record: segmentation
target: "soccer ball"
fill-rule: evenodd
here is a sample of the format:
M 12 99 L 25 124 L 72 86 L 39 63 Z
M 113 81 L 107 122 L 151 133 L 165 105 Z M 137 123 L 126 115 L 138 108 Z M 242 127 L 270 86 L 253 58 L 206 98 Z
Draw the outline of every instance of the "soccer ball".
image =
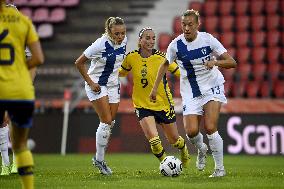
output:
M 172 177 L 176 177 L 180 175 L 182 171 L 182 162 L 177 158 L 173 156 L 168 156 L 164 158 L 164 159 L 160 164 L 160 171 L 162 175 Z

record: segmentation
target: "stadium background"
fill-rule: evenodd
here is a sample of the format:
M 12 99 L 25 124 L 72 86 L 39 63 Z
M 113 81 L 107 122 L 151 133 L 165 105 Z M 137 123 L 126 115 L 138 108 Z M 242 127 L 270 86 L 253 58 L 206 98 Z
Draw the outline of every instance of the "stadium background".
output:
M 138 32 L 142 27 L 149 26 L 154 28 L 157 35 L 157 48 L 164 51 L 173 37 L 181 34 L 180 19 L 179 15 L 188 8 L 193 8 L 200 11 L 201 17 L 201 24 L 200 31 L 207 31 L 219 39 L 237 61 L 238 65 L 236 69 L 222 70 L 226 80 L 225 89 L 230 102 L 223 108 L 219 123 L 220 132 L 224 139 L 224 149 L 227 154 L 243 154 L 283 155 L 284 151 L 284 19 L 284 0 L 211 0 L 201 1 L 179 0 L 175 1 L 169 0 L 62 0 L 13 0 L 19 9 L 32 19 L 41 38 L 42 44 L 46 57 L 45 65 L 38 69 L 35 84 L 37 97 L 34 124 L 31 134 L 36 143 L 35 153 L 60 153 L 64 104 L 68 98 L 64 99 L 64 95 L 71 95 L 71 101 L 66 153 L 93 153 L 95 149 L 95 133 L 99 121 L 85 95 L 83 80 L 74 66 L 74 62 L 84 49 L 99 37 L 104 31 L 104 20 L 110 16 L 121 16 L 125 21 L 127 26 L 128 44 L 128 51 L 135 50 Z M 117 122 L 108 151 L 113 152 L 151 152 L 135 117 L 131 101 L 131 75 L 127 78 L 122 80 L 121 90 L 122 100 L 117 118 Z M 178 125 L 180 132 L 184 135 L 182 121 L 179 88 L 179 80 L 168 74 L 169 82 L 175 98 L 178 115 Z M 167 151 L 173 150 L 166 144 Z

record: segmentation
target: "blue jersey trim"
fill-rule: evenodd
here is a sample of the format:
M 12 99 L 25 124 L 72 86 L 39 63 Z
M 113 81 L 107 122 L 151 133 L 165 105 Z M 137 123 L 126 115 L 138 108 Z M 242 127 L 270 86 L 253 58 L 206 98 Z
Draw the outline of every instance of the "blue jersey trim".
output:
M 191 60 L 193 60 L 208 56 L 212 51 L 212 49 L 208 46 L 203 47 L 196 49 L 188 51 L 187 48 L 187 46 L 183 43 L 181 39 L 177 41 L 177 59 L 181 61 L 187 73 L 187 77 L 192 89 L 193 98 L 201 95 L 200 87 L 199 86 L 197 82 L 196 77 L 195 71 L 191 62 Z
M 117 49 L 114 49 L 106 40 L 105 44 L 105 48 L 106 48 L 105 52 L 102 53 L 102 57 L 106 57 L 106 64 L 103 71 L 101 76 L 99 77 L 98 84 L 102 86 L 105 86 L 107 83 L 110 76 L 113 71 L 116 60 L 116 56 L 121 54 L 125 54 L 126 50 L 126 46 L 121 47 Z

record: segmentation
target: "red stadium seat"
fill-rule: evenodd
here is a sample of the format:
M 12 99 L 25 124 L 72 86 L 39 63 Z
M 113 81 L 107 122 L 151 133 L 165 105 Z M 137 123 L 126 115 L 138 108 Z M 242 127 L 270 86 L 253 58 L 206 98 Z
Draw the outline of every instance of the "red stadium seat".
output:
M 283 15 L 284 15 L 284 1 L 282 0 L 280 0 L 280 14 Z
M 266 48 L 260 47 L 255 47 L 257 48 L 252 48 L 252 60 L 254 64 L 259 63 L 263 63 L 265 58 L 266 52 Z
M 28 1 L 29 0 L 14 0 L 13 3 L 15 6 L 20 7 L 27 5 Z
M 180 16 L 176 16 L 173 21 L 173 30 L 174 34 L 178 35 L 182 33 L 181 21 L 181 17 Z
M 217 6 L 218 2 L 214 0 L 210 1 L 205 1 L 204 5 L 203 6 L 203 11 L 204 15 L 209 16 L 215 16 L 217 11 Z
M 62 0 L 63 2 L 62 1 L 62 6 L 67 7 L 75 7 L 79 5 L 80 0 Z
M 241 47 L 237 49 L 236 58 L 237 58 L 237 62 L 248 62 L 251 55 L 251 49 L 247 47 Z
M 271 93 L 271 85 L 269 81 L 262 81 L 260 87 L 259 92 L 261 97 L 264 98 L 270 97 Z
M 227 1 L 222 1 L 219 3 L 218 12 L 219 10 L 219 15 L 222 15 L 227 16 L 231 14 L 231 12 L 233 9 L 234 2 L 231 0 L 225 0 Z
M 46 8 L 38 8 L 34 11 L 32 19 L 35 23 L 48 21 L 49 15 L 49 10 Z
M 249 30 L 250 22 L 250 17 L 248 16 L 243 15 L 241 16 L 237 16 L 236 19 L 235 24 L 236 30 L 240 32 L 243 31 L 247 31 Z
M 167 48 L 169 44 L 172 40 L 172 36 L 170 34 L 166 33 L 160 33 L 158 39 L 158 46 L 160 50 L 163 49 L 167 49 Z
M 280 41 L 281 39 L 281 44 L 284 48 L 284 31 L 282 31 L 281 34 L 280 39 L 281 37 Z M 283 20 L 284 20 L 284 19 L 283 18 Z M 283 59 L 283 61 L 284 61 L 284 60 Z
M 277 82 L 276 80 L 273 88 L 273 90 L 275 97 L 280 98 L 284 98 L 284 81 L 282 80 L 278 80 Z
M 51 38 L 53 35 L 53 26 L 50 24 L 42 24 L 38 26 L 37 29 L 38 34 L 40 38 L 44 39 Z
M 276 30 L 272 30 L 274 31 L 269 31 L 267 34 L 267 46 L 270 47 L 277 46 L 280 40 L 280 32 Z
M 202 11 L 202 7 L 203 3 L 198 1 L 192 1 L 191 3 L 190 1 L 189 8 L 189 9 L 193 9 L 198 11 L 201 12 Z
M 266 14 L 268 15 L 272 15 L 277 14 L 279 5 L 278 2 L 278 0 L 271 0 L 267 1 L 267 0 L 265 2 L 264 9 Z
M 226 48 L 232 47 L 235 39 L 234 38 L 234 33 L 232 32 L 226 32 L 221 35 L 220 36 L 220 41 L 224 46 Z
M 238 64 L 237 68 L 240 80 L 240 81 L 244 81 L 249 79 L 248 78 L 251 72 L 251 65 L 247 63 L 242 63 L 242 62 Z
M 263 0 L 259 0 L 253 1 L 255 0 L 251 1 L 250 2 L 250 13 L 253 15 L 261 15 L 263 13 L 264 7 L 264 2 Z
M 244 0 L 237 0 L 239 1 L 235 1 L 235 11 L 236 15 L 246 15 L 248 10 L 249 2 L 250 1 Z
M 204 23 L 204 27 L 206 31 L 207 32 L 212 33 L 210 32 L 215 32 L 217 31 L 218 21 L 218 17 L 214 16 L 207 16 L 206 18 L 205 16 Z
M 258 94 L 258 91 L 260 86 L 259 85 L 259 81 L 257 80 L 253 80 L 255 81 L 249 81 L 246 86 L 246 91 L 248 99 L 249 98 L 256 98 Z
M 27 5 L 29 6 L 36 7 L 44 7 L 45 5 L 45 0 L 29 0 Z
M 267 49 L 267 58 L 268 62 L 278 62 L 280 57 L 280 54 L 281 52 L 279 47 L 271 47 Z
M 252 72 L 254 79 L 254 80 L 258 81 L 262 81 L 264 79 L 264 75 L 266 71 L 266 64 L 262 63 L 255 63 L 257 64 L 253 64 L 252 68 Z
M 243 81 L 235 82 L 232 88 L 232 96 L 235 97 L 244 97 L 246 82 L 244 79 Z
M 46 0 L 45 5 L 49 7 L 52 7 L 61 6 L 62 0 Z
M 262 31 L 256 31 L 258 32 L 253 32 L 251 35 L 252 45 L 255 47 L 264 46 L 265 41 L 266 33 Z
M 254 31 L 258 31 L 263 29 L 264 27 L 265 21 L 265 17 L 261 15 L 254 15 L 256 16 L 252 16 L 251 19 L 251 29 Z
M 22 8 L 21 7 L 20 12 L 25 15 L 31 19 L 32 19 L 33 12 L 31 8 L 29 8 L 25 7 L 27 8 Z
M 281 65 L 277 62 L 272 62 L 268 64 L 268 70 L 267 68 L 269 76 L 269 78 L 272 80 L 270 81 L 274 81 L 277 80 L 281 70 Z
M 266 16 L 266 28 L 268 31 L 273 30 L 277 30 L 279 28 L 280 22 L 280 18 L 279 16 L 275 14 L 276 15 L 272 15 Z
M 222 32 L 232 31 L 233 30 L 234 22 L 234 17 L 232 16 L 221 16 L 219 25 Z
M 249 37 L 249 33 L 247 32 L 236 32 L 235 41 L 236 46 L 239 47 L 246 47 L 248 45 Z
M 52 23 L 57 23 L 65 21 L 66 17 L 66 12 L 64 8 L 53 8 L 55 9 L 51 10 L 50 15 L 48 21 Z

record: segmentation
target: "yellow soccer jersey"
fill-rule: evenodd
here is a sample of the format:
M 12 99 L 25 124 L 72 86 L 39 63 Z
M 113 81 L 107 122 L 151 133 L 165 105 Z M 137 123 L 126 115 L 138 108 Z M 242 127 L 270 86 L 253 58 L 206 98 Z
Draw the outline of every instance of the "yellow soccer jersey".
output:
M 28 18 L 12 7 L 6 7 L 4 6 L 0 12 L 0 100 L 34 100 L 34 89 L 28 68 L 26 63 L 25 50 L 25 46 L 34 42 L 38 41 L 38 36 L 32 23 Z
M 167 82 L 166 77 L 164 77 L 158 88 L 157 93 L 156 103 L 150 102 L 149 97 L 150 93 L 155 81 L 160 65 L 164 62 L 165 58 L 165 53 L 154 49 L 152 54 L 150 57 L 146 58 L 141 57 L 138 50 L 133 51 L 128 53 L 122 64 L 120 71 L 120 76 L 126 76 L 131 70 L 133 75 L 133 92 L 132 97 L 133 103 L 135 108 L 143 108 L 152 110 L 156 111 L 167 110 L 174 104 L 170 90 Z M 169 65 L 169 71 L 178 76 L 181 74 L 176 63 L 174 63 Z

